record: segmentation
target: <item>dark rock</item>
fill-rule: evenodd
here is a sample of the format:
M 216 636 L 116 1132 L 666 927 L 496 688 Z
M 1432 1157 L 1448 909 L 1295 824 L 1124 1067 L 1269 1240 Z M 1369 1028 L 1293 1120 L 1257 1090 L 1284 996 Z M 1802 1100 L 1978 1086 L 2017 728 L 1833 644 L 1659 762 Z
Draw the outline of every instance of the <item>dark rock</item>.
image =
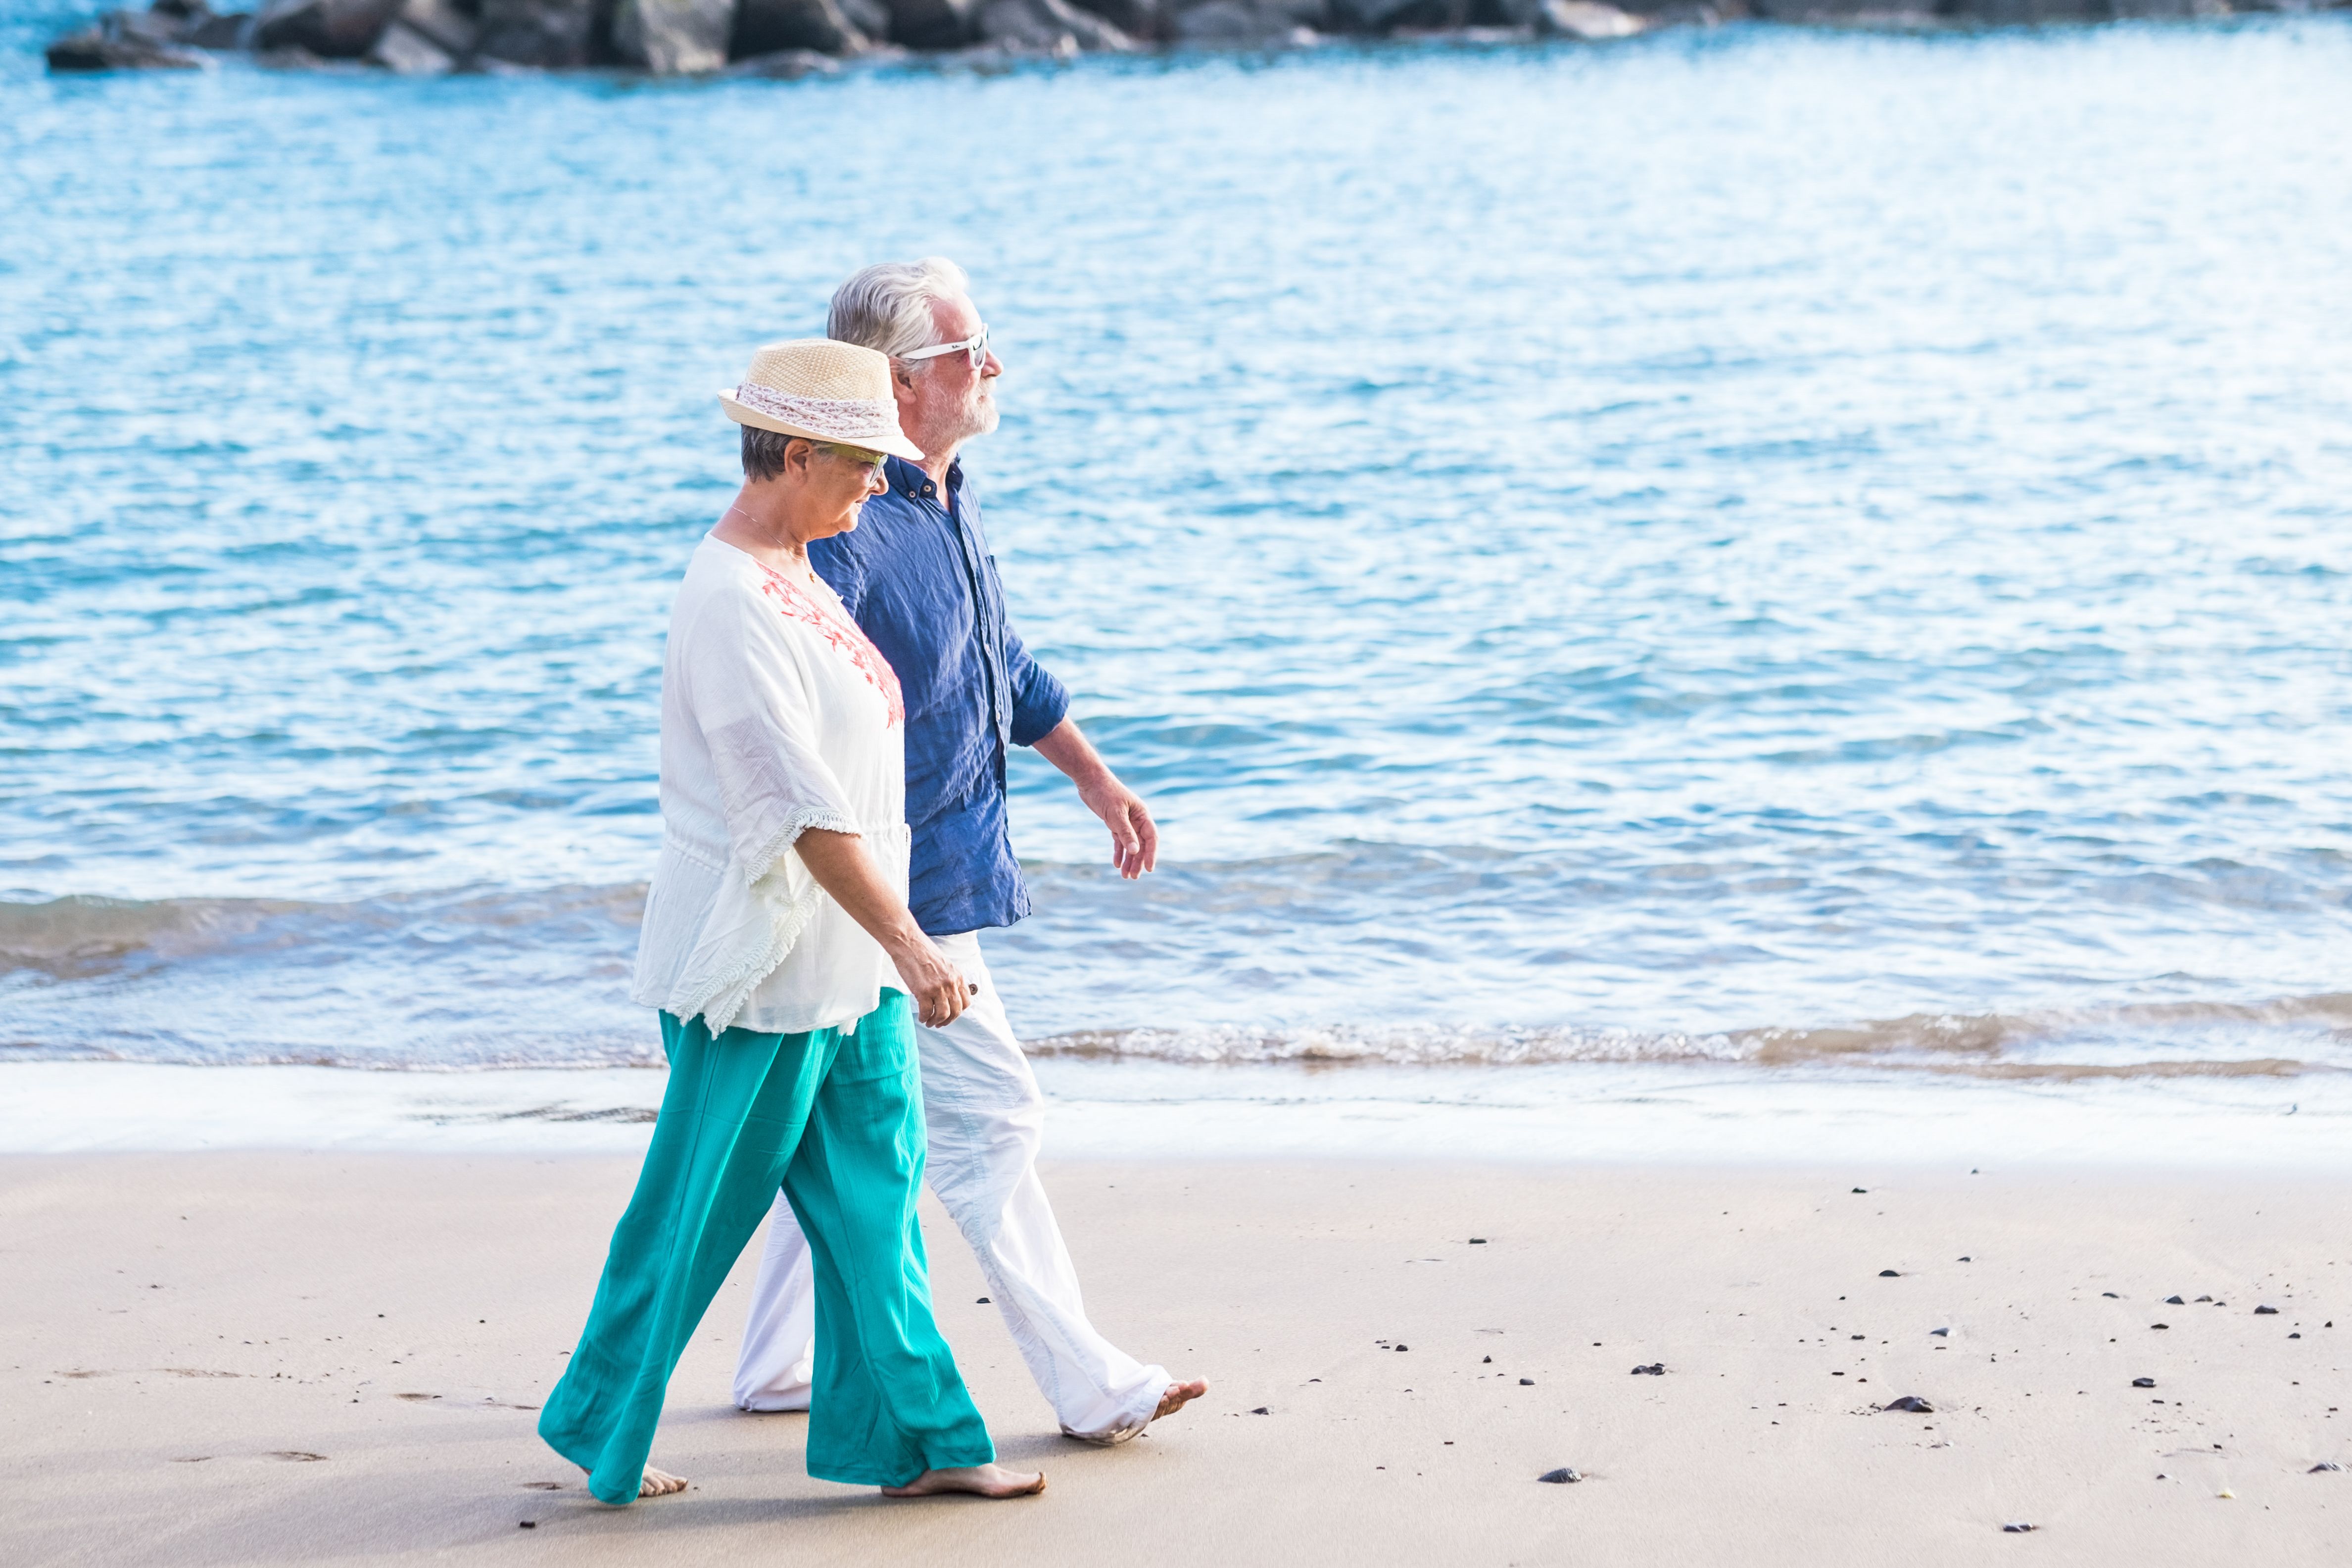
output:
M 869 39 L 882 39 L 887 37 L 890 27 L 890 11 L 883 0 L 839 0 L 840 7 L 845 18 Z
M 730 57 L 740 60 L 792 50 L 809 51 L 829 56 L 847 56 L 866 52 L 872 39 L 845 14 L 836 0 L 738 0 L 733 32 L 729 47 Z
M 1528 1377 L 1522 1377 L 1517 1380 L 1520 1386 L 1531 1386 L 1535 1385 L 1535 1380 Z
M 1172 36 L 1172 6 L 1161 0 L 1076 0 L 1080 7 L 1103 18 L 1129 37 L 1141 41 L 1164 41 Z
M 445 49 L 397 20 L 388 26 L 366 57 L 369 62 L 400 75 L 425 76 L 446 74 L 455 68 L 457 62 Z
M 2333 1461 L 2321 1461 L 2312 1467 L 2306 1473 L 2314 1474 L 2326 1472 L 2338 1472 L 2343 1469 L 2339 1463 Z
M 1531 27 L 1543 35 L 1593 40 L 1633 36 L 1645 30 L 1647 24 L 1640 17 L 1612 5 L 1599 4 L 1594 0 L 1493 0 L 1494 20 L 1505 26 Z
M 592 34 L 596 17 L 589 0 L 480 0 L 476 49 L 477 58 L 533 68 L 558 68 L 583 66 L 592 60 Z
M 2152 1330 L 2168 1330 L 2169 1324 L 2162 1322 L 2156 1322 L 2149 1325 Z
M 2198 1303 L 2206 1303 L 2213 1301 L 2213 1298 L 2209 1295 L 2201 1295 L 2194 1300 Z
M 1580 1482 L 1582 1479 L 1580 1472 L 1571 1468 L 1563 1467 L 1541 1474 L 1538 1479 L 1539 1482 L 1556 1484 L 1570 1484 Z
M 814 76 L 838 75 L 842 68 L 840 63 L 832 57 L 803 49 L 793 49 L 757 56 L 730 65 L 721 74 L 732 78 L 753 78 L 790 80 Z
M 1329 0 L 1328 19 L 1336 30 L 1363 34 L 1381 34 L 1401 30 L 1453 30 L 1465 26 L 1470 22 L 1472 0 Z
M 257 14 L 253 35 L 254 47 L 259 50 L 300 49 L 325 59 L 357 58 L 366 56 L 399 8 L 399 0 L 273 0 Z
M 976 1299 L 975 1304 L 992 1304 L 992 1298 L 983 1296 Z
M 2103 1299 L 2120 1299 L 2116 1292 L 2110 1291 L 2102 1292 Z
M 1410 1348 L 1405 1344 L 1401 1343 L 1394 1345 L 1393 1349 L 1397 1352 L 1402 1353 L 1405 1352 Z
M 2016 1533 L 2032 1532 L 2037 1528 L 2033 1523 L 2021 1521 L 2005 1522 L 2001 1527 L 2002 1532 Z
M 2254 1315 L 2278 1315 L 2278 1309 L 2268 1305 L 2258 1305 L 2253 1311 Z
M 1482 1364 L 1491 1364 L 1492 1361 L 1491 1355 L 1482 1356 Z
M 1852 1189 L 1853 1194 L 1865 1194 L 1868 1189 L 1860 1186 L 1856 1186 Z
M 1317 27 L 1327 20 L 1320 0 L 1210 0 L 1178 9 L 1170 26 L 1174 38 L 1183 43 L 1213 47 L 1300 47 L 1314 43 Z
M 734 26 L 736 0 L 619 0 L 613 20 L 613 46 L 619 59 L 656 75 L 700 74 L 717 71 L 727 64 L 730 38 Z
M 1888 1269 L 1880 1270 L 1878 1277 L 1883 1278 L 1896 1278 L 1901 1277 L 1896 1270 Z
M 1664 1375 L 1666 1370 L 1662 1362 L 1642 1365 L 1637 1365 L 1631 1369 L 1633 1375 Z
M 1883 1406 L 1882 1410 L 1892 1412 L 1895 1411 L 1926 1414 L 1935 1413 L 1933 1405 L 1922 1397 L 1906 1396 Z
M 1484 1238 L 1474 1237 L 1467 1239 L 1470 1245 L 1481 1245 L 1487 1244 L 1487 1239 Z
M 2138 1388 L 2152 1388 L 2158 1385 L 2154 1377 L 2138 1377 L 2132 1380 L 2132 1386 Z
M 224 15 L 205 15 L 193 21 L 183 36 L 184 42 L 191 47 L 217 51 L 235 50 L 245 47 L 249 27 L 254 20 L 251 13 L 234 13 Z
M 887 36 L 891 41 L 919 50 L 954 49 L 972 41 L 980 0 L 885 0 L 889 15 Z
M 2295 1333 L 2291 1333 L 2287 1337 L 2290 1339 L 2299 1339 L 2302 1337 L 2299 1332 Z
M 460 61 L 473 54 L 480 30 L 478 20 L 459 8 L 452 0 L 405 0 L 394 19 L 453 57 Z
M 205 57 L 172 42 L 158 41 L 147 28 L 119 26 L 118 18 L 140 14 L 113 13 L 95 26 L 49 43 L 44 56 L 51 72 L 83 72 L 130 69 L 204 69 L 212 64 Z
M 1931 1336 L 1949 1337 L 1949 1327 L 1939 1327 L 1929 1331 Z
M 2176 1294 L 2164 1299 L 2164 1304 L 2186 1304 L 2179 1295 Z
M 1250 1414 L 1263 1416 L 1270 1415 L 1270 1409 L 1265 1406 L 1254 1407 Z
M 1081 52 L 1118 52 L 1133 49 L 1133 40 L 1104 18 L 1070 4 L 1068 0 L 985 0 L 975 24 L 982 40 L 1039 54 L 1066 55 Z

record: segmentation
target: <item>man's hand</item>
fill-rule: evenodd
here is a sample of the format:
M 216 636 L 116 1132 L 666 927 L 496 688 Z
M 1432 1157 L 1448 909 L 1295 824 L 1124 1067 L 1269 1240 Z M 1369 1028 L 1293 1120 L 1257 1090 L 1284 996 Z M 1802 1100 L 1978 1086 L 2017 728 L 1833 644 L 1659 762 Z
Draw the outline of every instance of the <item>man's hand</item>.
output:
M 1112 838 L 1112 860 L 1125 879 L 1133 880 L 1156 867 L 1157 829 L 1144 802 L 1105 768 L 1100 779 L 1079 786 L 1080 800 L 1107 825 Z
M 1066 718 L 1035 744 L 1035 749 L 1074 781 L 1083 802 L 1105 823 L 1112 837 L 1113 862 L 1125 879 L 1133 880 L 1156 868 L 1157 830 L 1149 810 L 1140 798 L 1122 784 L 1103 761 L 1072 719 Z

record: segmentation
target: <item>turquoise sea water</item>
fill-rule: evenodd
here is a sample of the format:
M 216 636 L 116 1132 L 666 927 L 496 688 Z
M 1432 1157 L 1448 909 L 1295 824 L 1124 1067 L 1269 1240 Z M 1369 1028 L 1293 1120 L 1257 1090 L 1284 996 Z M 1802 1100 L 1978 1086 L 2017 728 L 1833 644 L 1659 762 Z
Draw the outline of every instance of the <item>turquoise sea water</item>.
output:
M 1282 57 L 1104 60 L 987 78 L 907 71 L 789 85 L 211 74 L 48 79 L 37 48 L 70 14 L 35 6 L 0 25 L 0 1042 L 6 1055 L 422 1065 L 648 1061 L 656 1033 L 623 995 L 651 859 L 659 644 L 671 583 L 731 490 L 731 433 L 711 399 L 762 339 L 818 331 L 831 284 L 866 260 L 942 251 L 964 262 L 1007 365 L 1004 427 L 970 451 L 1023 630 L 1166 830 L 1161 873 L 1122 885 L 1056 774 L 1017 758 L 1015 821 L 1040 913 L 991 949 L 1017 1023 L 1048 1051 L 1223 1060 L 1840 1061 L 2005 1074 L 2306 1074 L 2352 1068 L 2352 17 L 1921 37 L 1737 27 L 1596 47 L 1336 49 Z

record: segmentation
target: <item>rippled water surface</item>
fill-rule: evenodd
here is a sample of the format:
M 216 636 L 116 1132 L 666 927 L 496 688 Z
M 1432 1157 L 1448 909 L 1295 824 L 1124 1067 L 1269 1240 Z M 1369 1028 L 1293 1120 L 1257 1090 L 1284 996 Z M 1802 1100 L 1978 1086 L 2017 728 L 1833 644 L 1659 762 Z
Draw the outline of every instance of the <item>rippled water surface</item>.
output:
M 970 451 L 1023 630 L 1167 831 L 1162 873 L 1125 886 L 1056 774 L 1017 758 L 1015 821 L 1040 913 L 992 947 L 1018 1024 L 1059 1051 L 1245 1059 L 1853 1061 L 2002 1073 L 2294 1073 L 2352 1066 L 2352 22 L 2340 18 L 1924 38 L 1732 28 L 1601 48 L 1423 49 L 1087 64 L 992 78 L 907 73 L 789 85 L 264 76 L 45 78 L 38 12 L 0 36 L 0 1041 L 14 1053 L 422 1063 L 644 1060 L 655 1037 L 623 995 L 652 852 L 659 645 L 671 584 L 731 490 L 731 433 L 711 399 L 761 339 L 817 331 L 831 284 L 868 259 L 943 251 L 966 264 L 1008 367 L 1003 429 Z

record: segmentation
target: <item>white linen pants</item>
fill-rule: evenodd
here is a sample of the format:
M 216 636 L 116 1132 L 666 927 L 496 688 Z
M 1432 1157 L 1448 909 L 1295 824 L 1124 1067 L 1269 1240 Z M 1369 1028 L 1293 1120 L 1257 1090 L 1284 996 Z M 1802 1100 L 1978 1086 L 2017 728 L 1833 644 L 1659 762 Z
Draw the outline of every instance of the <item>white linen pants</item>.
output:
M 943 1030 L 917 1026 L 930 1186 L 972 1248 L 1001 1315 L 1066 1433 L 1097 1441 L 1120 1441 L 1144 1429 L 1171 1380 L 1162 1366 L 1139 1364 L 1097 1333 L 1086 1314 L 1076 1272 L 1034 1166 L 1042 1137 L 1044 1100 L 983 960 L 976 933 L 935 938 L 940 949 L 976 987 L 970 1009 Z M 810 1406 L 815 1323 L 810 1250 L 786 1198 L 779 1192 L 754 1289 L 733 1388 L 736 1405 L 746 1412 L 806 1409 Z

